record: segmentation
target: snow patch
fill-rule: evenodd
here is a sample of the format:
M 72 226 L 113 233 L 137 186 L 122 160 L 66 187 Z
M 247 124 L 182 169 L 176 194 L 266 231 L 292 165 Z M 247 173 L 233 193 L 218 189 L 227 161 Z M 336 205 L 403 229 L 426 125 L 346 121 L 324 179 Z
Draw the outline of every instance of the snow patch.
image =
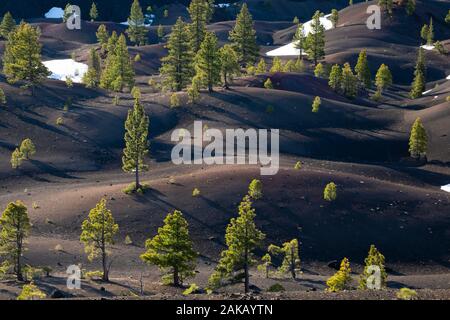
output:
M 450 80 L 450 75 L 445 78 L 448 80 Z
M 155 17 L 155 15 L 153 14 L 145 14 L 144 28 L 145 27 L 149 27 L 153 24 Z M 119 24 L 123 25 L 128 26 L 130 25 L 129 21 L 125 21 L 127 22 L 122 22 Z
M 74 83 L 81 83 L 84 75 L 88 70 L 88 65 L 74 61 L 73 59 L 63 59 L 59 60 L 53 60 L 42 62 L 49 70 L 52 74 L 48 77 L 51 79 L 65 81 L 70 77 Z
M 57 7 L 53 7 L 43 16 L 48 19 L 62 19 L 64 15 L 64 10 L 61 8 Z
M 296 43 L 292 42 L 279 48 L 273 50 L 266 53 L 267 56 L 299 56 L 300 54 L 300 50 L 296 48 L 295 49 L 295 44 Z M 327 30 L 331 30 L 333 26 L 331 20 L 327 19 L 332 15 L 328 14 L 323 17 L 320 18 L 320 22 L 323 27 Z M 309 21 L 303 24 L 304 30 L 306 36 L 310 33 L 312 32 L 312 20 L 309 20 Z
M 450 184 L 448 184 L 446 185 L 441 187 L 441 191 L 442 190 L 446 192 L 449 192 L 450 194 Z
M 420 47 L 426 50 L 434 50 L 435 46 L 431 45 L 423 45 Z
M 422 93 L 424 95 L 425 95 L 432 91 L 434 89 L 429 89 L 431 90 L 428 90 Z

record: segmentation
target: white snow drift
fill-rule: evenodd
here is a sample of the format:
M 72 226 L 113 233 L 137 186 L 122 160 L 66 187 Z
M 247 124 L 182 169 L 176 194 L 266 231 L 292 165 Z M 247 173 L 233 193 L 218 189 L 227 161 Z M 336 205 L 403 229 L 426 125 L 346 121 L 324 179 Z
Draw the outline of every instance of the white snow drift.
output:
M 295 42 L 292 42 L 279 48 L 273 50 L 266 53 L 267 56 L 273 56 L 271 57 L 280 56 L 299 56 L 300 54 L 300 50 L 295 48 Z M 329 21 L 330 14 L 320 18 L 320 22 L 323 27 L 327 30 L 333 29 L 332 28 L 332 23 L 330 19 Z M 309 20 L 309 21 L 303 24 L 305 33 L 305 35 L 307 35 L 312 32 L 312 20 Z
M 421 48 L 422 48 L 429 51 L 432 50 L 436 49 L 435 48 L 435 46 L 433 45 L 422 45 Z
M 57 7 L 53 7 L 43 16 L 48 19 L 62 19 L 64 15 L 64 10 L 61 8 Z
M 450 193 L 450 184 L 448 184 L 446 185 L 441 187 L 441 190 L 445 191 Z
M 52 60 L 43 62 L 44 65 L 49 69 L 52 74 L 48 77 L 51 79 L 66 81 L 70 77 L 74 83 L 81 83 L 84 75 L 88 70 L 88 65 L 81 63 L 79 63 L 71 59 L 62 59 L 60 60 Z

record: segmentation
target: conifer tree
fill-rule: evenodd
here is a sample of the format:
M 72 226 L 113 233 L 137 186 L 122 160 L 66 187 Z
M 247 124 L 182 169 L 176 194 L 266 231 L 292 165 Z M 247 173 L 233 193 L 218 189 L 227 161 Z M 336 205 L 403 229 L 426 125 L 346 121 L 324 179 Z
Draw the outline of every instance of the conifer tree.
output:
M 317 10 L 312 18 L 311 28 L 311 32 L 307 35 L 306 42 L 307 52 L 309 57 L 314 60 L 314 65 L 317 65 L 319 59 L 324 58 L 325 54 L 325 27 L 321 24 L 320 19 L 322 17 L 322 13 Z
M 414 123 L 411 129 L 410 137 L 409 142 L 409 150 L 411 157 L 415 158 L 419 158 L 426 155 L 427 149 L 428 140 L 426 131 L 422 123 L 421 118 L 417 118 Z
M 91 19 L 91 22 L 95 21 L 96 19 L 97 21 L 98 15 L 98 10 L 95 2 L 93 2 L 91 6 L 90 12 L 89 15 Z
M 264 272 L 266 279 L 268 279 L 270 274 L 270 268 L 272 265 L 272 259 L 270 254 L 268 253 L 261 258 L 261 262 L 262 262 L 257 268 L 258 270 Z
M 118 42 L 119 37 L 118 36 L 116 31 L 112 31 L 111 36 L 108 38 L 106 46 L 106 50 L 109 56 L 110 52 L 111 54 L 110 58 L 111 57 L 114 55 L 114 52 Z
M 357 79 L 353 72 L 349 63 L 345 63 L 343 68 L 342 71 L 341 86 L 343 94 L 350 98 L 352 98 L 356 96 L 357 92 Z
M 312 112 L 317 113 L 319 110 L 321 104 L 321 100 L 320 97 L 316 96 L 313 102 L 312 107 Z
M 16 27 L 16 23 L 13 17 L 10 12 L 6 12 L 4 16 L 0 25 L 0 37 L 2 37 L 5 39 L 7 39 L 9 35 Z
M 272 66 L 270 70 L 271 73 L 282 72 L 283 72 L 283 66 L 280 58 L 275 56 L 272 62 Z
M 272 82 L 270 78 L 266 78 L 268 79 L 264 82 L 264 88 L 267 89 L 273 89 L 274 87 Z
M 331 202 L 336 200 L 337 196 L 337 188 L 335 183 L 333 182 L 331 182 L 327 184 L 324 190 L 324 200 Z
M 270 245 L 268 249 L 269 253 L 275 256 L 279 255 L 283 255 L 283 260 L 282 264 L 278 270 L 282 273 L 290 273 L 293 279 L 295 280 L 297 276 L 296 271 L 300 269 L 299 246 L 298 239 L 293 239 L 290 241 L 286 242 L 280 247 L 274 245 Z
M 366 49 L 364 49 L 360 52 L 357 63 L 355 67 L 355 71 L 358 79 L 365 89 L 366 88 L 370 88 L 372 80 L 371 79 L 371 74 L 367 59 L 367 54 Z
M 13 169 L 15 169 L 19 168 L 22 163 L 23 159 L 23 156 L 20 151 L 19 148 L 17 148 L 12 152 L 10 162 Z
M 164 36 L 164 27 L 160 24 L 157 28 L 157 35 L 160 41 Z
M 135 43 L 137 45 L 145 45 L 147 41 L 147 35 L 148 31 L 145 26 L 145 18 L 143 14 L 142 9 L 140 5 L 139 0 L 134 0 L 131 7 L 130 14 L 128 21 L 128 28 L 126 31 L 129 37 L 131 42 Z
M 3 71 L 7 78 L 8 82 L 13 83 L 20 81 L 25 81 L 27 87 L 31 87 L 32 89 L 43 81 L 50 73 L 48 69 L 44 65 L 41 60 L 41 45 L 39 42 L 40 32 L 37 28 L 33 27 L 29 24 L 22 22 L 14 31 L 10 33 L 8 40 L 6 44 L 3 59 Z
M 175 91 L 180 91 L 190 83 L 193 75 L 192 60 L 192 51 L 190 50 L 189 39 L 189 34 L 187 25 L 183 22 L 181 18 L 179 18 L 173 27 L 167 45 L 168 55 L 162 59 L 161 74 L 165 77 L 164 82 L 165 85 Z
M 21 144 L 19 149 L 22 156 L 24 160 L 29 160 L 36 152 L 36 148 L 34 144 L 31 139 L 27 138 L 28 139 L 24 139 Z
M 363 273 L 361 276 L 359 284 L 359 289 L 363 290 L 368 289 L 367 282 L 368 278 L 373 275 L 373 271 L 369 270 L 375 266 L 380 268 L 380 289 L 386 287 L 387 279 L 387 274 L 385 268 L 385 259 L 384 255 L 379 252 L 377 248 L 373 245 L 371 245 L 369 251 L 367 258 L 365 260 L 365 265 Z
M 185 279 L 194 275 L 196 265 L 195 261 L 198 255 L 194 250 L 192 241 L 189 234 L 188 223 L 185 219 L 180 211 L 174 209 L 174 212 L 168 214 L 164 221 L 164 226 L 158 229 L 158 234 L 153 238 L 147 240 L 145 245 L 147 250 L 140 258 L 146 263 L 158 266 L 165 274 L 163 278 L 164 283 L 171 283 L 176 286 L 180 286 Z
M 259 52 L 259 48 L 256 41 L 256 32 L 253 26 L 253 20 L 246 3 L 245 2 L 242 6 L 241 10 L 237 17 L 235 26 L 230 33 L 229 38 L 235 50 L 238 54 L 241 64 L 246 65 L 253 65 L 258 57 Z
M 445 21 L 447 24 L 450 24 L 450 8 L 446 16 Z
M 335 27 L 336 29 L 339 19 L 339 13 L 337 9 L 332 9 L 330 19 L 332 23 L 334 29 Z
M 103 50 L 106 50 L 106 47 L 109 39 L 109 35 L 105 25 L 103 24 L 101 24 L 97 30 L 96 34 L 97 40 L 101 46 Z
M 378 5 L 384 9 L 384 11 L 389 12 L 387 13 L 392 14 L 393 4 L 393 0 L 378 0 Z
M 294 22 L 292 23 L 298 25 L 300 22 L 299 18 L 296 16 L 295 16 L 292 22 Z
M 303 54 L 306 49 L 307 42 L 306 41 L 306 36 L 303 24 L 299 23 L 297 27 L 296 34 L 295 32 L 293 40 L 295 43 L 295 48 L 299 50 L 299 59 L 302 60 L 303 60 Z
M 191 19 L 191 23 L 189 27 L 191 49 L 196 53 L 200 50 L 201 45 L 204 39 L 206 31 L 206 27 L 209 11 L 209 3 L 205 0 L 191 0 L 188 10 Z
M 112 90 L 120 93 L 126 86 L 131 89 L 134 85 L 134 78 L 135 74 L 131 59 L 129 55 L 125 36 L 121 34 L 114 49 L 108 53 L 106 64 L 101 76 L 100 85 L 103 88 Z
M 348 289 L 350 281 L 351 281 L 351 271 L 349 259 L 345 258 L 341 261 L 340 268 L 333 276 L 328 279 L 326 283 L 328 288 L 327 287 L 326 291 L 331 292 L 336 292 Z
M 118 232 L 119 226 L 115 222 L 111 212 L 106 205 L 106 199 L 104 198 L 97 203 L 96 207 L 90 210 L 88 217 L 82 224 L 82 232 L 80 236 L 80 241 L 85 245 L 85 251 L 88 255 L 88 259 L 91 261 L 100 256 L 102 261 L 102 268 L 103 270 L 102 281 L 109 281 L 109 275 L 111 263 L 108 263 L 108 255 L 110 254 L 108 246 L 114 244 L 114 235 Z
M 261 58 L 257 66 L 256 65 L 255 73 L 258 74 L 263 74 L 267 72 L 267 65 L 264 58 Z
M 429 28 L 427 24 L 423 25 L 423 26 L 421 30 L 421 33 L 420 34 L 422 39 L 426 42 L 428 38 L 429 30 Z
M 253 179 L 250 184 L 249 187 L 248 194 L 253 200 L 257 200 L 261 199 L 263 195 L 262 190 L 262 183 L 261 181 L 257 179 Z
M 2 88 L 0 88 L 0 105 L 5 105 L 7 102 L 6 96 Z
M 63 17 L 63 22 L 66 23 L 69 18 L 73 15 L 72 5 L 69 3 L 67 3 L 64 10 Z
M 0 269 L 9 270 L 12 268 L 18 281 L 24 281 L 22 263 L 23 253 L 26 249 L 25 245 L 31 226 L 26 206 L 20 201 L 10 202 L 0 217 L 0 255 L 4 259 Z
M 201 82 L 201 84 L 207 86 L 209 92 L 213 92 L 213 86 L 220 82 L 221 68 L 221 63 L 219 51 L 217 38 L 213 32 L 207 32 L 196 56 L 194 62 L 196 72 L 196 76 Z
M 88 70 L 84 75 L 82 79 L 82 81 L 88 89 L 89 88 L 94 88 L 98 86 L 100 82 L 101 70 L 101 60 L 99 55 L 96 49 L 95 48 L 91 48 L 89 56 L 88 66 Z
M 221 71 L 222 78 L 223 84 L 225 89 L 229 89 L 229 81 L 232 76 L 240 73 L 239 59 L 237 54 L 234 50 L 232 46 L 227 44 L 222 47 L 219 51 Z
M 195 77 L 193 77 L 191 85 L 188 88 L 187 92 L 189 100 L 189 103 L 193 104 L 197 102 L 200 98 L 200 86 L 201 88 L 200 80 Z
M 329 78 L 329 85 L 334 91 L 338 91 L 341 87 L 342 77 L 342 70 L 340 66 L 336 64 L 332 66 L 332 67 Z
M 427 45 L 433 45 L 434 39 L 434 33 L 433 20 L 431 16 L 430 20 L 430 24 L 428 25 L 428 29 L 426 41 L 427 41 Z
M 407 0 L 406 7 L 406 11 L 409 16 L 413 14 L 415 12 L 416 8 L 416 1 L 414 0 Z
M 128 111 L 128 115 L 125 124 L 125 146 L 122 159 L 123 166 L 122 167 L 125 172 L 135 172 L 135 180 L 134 191 L 138 191 L 142 190 L 139 180 L 139 171 L 148 171 L 148 167 L 144 162 L 144 157 L 149 151 L 148 135 L 149 119 L 145 112 L 145 111 L 138 98 L 136 98 L 133 109 Z
M 390 71 L 388 66 L 384 64 L 382 64 L 377 72 L 375 80 L 375 82 L 377 89 L 378 93 L 381 95 L 384 90 L 389 86 L 392 85 L 392 75 Z
M 415 68 L 414 76 L 414 80 L 412 84 L 412 88 L 410 93 L 410 97 L 413 99 L 420 98 L 425 90 L 426 80 L 426 71 L 425 52 L 423 48 L 419 48 L 418 56 Z
M 236 218 L 232 218 L 227 228 L 225 237 L 227 248 L 221 254 L 221 258 L 214 272 L 209 279 L 209 283 L 212 288 L 219 287 L 223 279 L 228 278 L 235 272 L 243 270 L 244 286 L 245 292 L 248 293 L 250 288 L 250 268 L 255 262 L 253 255 L 254 250 L 259 247 L 265 236 L 256 226 L 254 220 L 256 215 L 255 210 L 252 206 L 251 198 L 247 194 L 239 205 L 239 216 Z
M 323 66 L 322 63 L 318 63 L 315 68 L 314 70 L 314 74 L 316 77 L 321 78 L 325 76 L 325 71 Z

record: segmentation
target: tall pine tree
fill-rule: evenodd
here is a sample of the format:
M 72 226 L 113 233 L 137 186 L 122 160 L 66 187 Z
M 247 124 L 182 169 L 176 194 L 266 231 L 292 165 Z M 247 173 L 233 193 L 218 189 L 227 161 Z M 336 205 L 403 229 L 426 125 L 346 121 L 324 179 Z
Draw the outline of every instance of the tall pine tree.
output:
M 137 45 L 145 45 L 147 41 L 147 35 L 148 31 L 145 26 L 145 18 L 143 14 L 142 9 L 138 0 L 134 0 L 131 7 L 130 15 L 128 19 L 128 28 L 126 31 L 131 41 Z
M 360 52 L 357 63 L 355 67 L 355 71 L 357 75 L 358 79 L 365 89 L 366 88 L 370 88 L 372 82 L 371 78 L 371 74 L 367 59 L 367 54 L 366 49 L 364 49 Z
M 377 95 L 381 95 L 384 90 L 389 86 L 392 85 L 392 75 L 390 71 L 388 66 L 384 64 L 382 64 L 378 70 L 376 75 L 375 82 L 377 89 Z
M 329 77 L 329 85 L 334 91 L 338 91 L 341 87 L 342 77 L 342 70 L 340 66 L 336 64 L 334 66 L 333 64 Z
M 260 246 L 265 236 L 256 226 L 254 220 L 256 215 L 255 210 L 252 206 L 251 198 L 247 194 L 239 205 L 239 216 L 236 218 L 232 218 L 226 230 L 225 240 L 228 248 L 222 252 L 220 260 L 214 272 L 209 279 L 210 286 L 214 288 L 219 286 L 224 278 L 229 278 L 233 273 L 243 270 L 244 288 L 246 293 L 249 292 L 250 267 L 256 262 L 253 256 L 254 250 Z
M 235 50 L 239 54 L 240 63 L 247 66 L 254 64 L 259 54 L 259 48 L 256 41 L 256 32 L 253 25 L 253 20 L 246 3 L 245 2 L 242 6 L 241 10 L 237 17 L 235 26 L 231 32 L 230 30 L 229 38 Z
M 322 13 L 317 10 L 312 18 L 311 28 L 311 32 L 307 35 L 306 44 L 307 48 L 307 52 L 310 58 L 314 61 L 314 65 L 317 65 L 319 59 L 323 59 L 325 55 L 325 27 L 321 24 L 320 19 L 322 17 Z
M 205 36 L 207 20 L 208 20 L 209 8 L 209 3 L 205 0 L 191 0 L 188 10 L 191 19 L 191 23 L 189 26 L 191 48 L 195 54 L 198 52 Z
M 304 28 L 303 24 L 299 23 L 295 34 L 294 35 L 293 41 L 295 42 L 295 48 L 299 50 L 299 59 L 302 60 L 303 60 L 303 54 L 306 48 L 306 37 Z
M 410 97 L 413 99 L 420 98 L 425 90 L 426 80 L 426 70 L 425 51 L 423 48 L 419 48 L 418 56 L 415 68 L 414 76 L 414 80 L 412 84 L 412 88 L 410 93 Z
M 356 96 L 357 92 L 357 79 L 355 75 L 354 75 L 351 67 L 349 63 L 345 63 L 343 68 L 342 71 L 341 86 L 343 94 L 350 98 L 352 98 Z
M 158 234 L 153 238 L 147 240 L 145 245 L 147 250 L 141 257 L 144 262 L 158 266 L 164 272 L 163 281 L 166 283 L 171 283 L 176 286 L 181 285 L 184 279 L 194 275 L 196 265 L 195 263 L 198 253 L 194 251 L 192 241 L 189 234 L 188 224 L 180 211 L 176 210 L 172 214 L 170 212 L 164 220 L 164 226 L 158 229 Z
M 0 37 L 2 37 L 5 39 L 7 39 L 10 33 L 15 29 L 16 25 L 16 23 L 13 17 L 10 12 L 7 12 L 3 17 L 2 21 L 0 25 Z
M 41 60 L 41 44 L 39 43 L 40 31 L 36 28 L 24 22 L 23 22 L 12 32 L 11 32 L 7 41 L 3 58 L 3 71 L 7 78 L 8 82 L 13 83 L 20 81 L 25 81 L 27 87 L 35 88 L 33 86 L 40 84 L 50 73 Z
M 220 82 L 221 62 L 219 53 L 218 42 L 217 38 L 213 32 L 207 32 L 202 43 L 198 52 L 194 60 L 195 67 L 196 73 L 196 77 L 200 80 L 203 85 L 207 86 L 209 92 L 213 92 L 213 86 Z
M 95 2 L 93 2 L 91 6 L 91 8 L 89 13 L 90 19 L 91 17 L 91 22 L 95 21 L 98 17 L 98 10 Z
M 122 159 L 123 166 L 122 167 L 125 172 L 134 172 L 135 176 L 135 180 L 134 191 L 142 191 L 139 179 L 139 175 L 140 171 L 147 171 L 148 167 L 144 162 L 144 157 L 149 151 L 148 135 L 149 119 L 140 101 L 138 96 L 136 96 L 133 109 L 128 111 L 128 115 L 125 124 L 125 146 Z
M 419 158 L 426 155 L 427 149 L 428 140 L 426 131 L 422 123 L 421 118 L 417 118 L 414 123 L 411 129 L 410 137 L 409 142 L 409 150 L 411 157 L 415 158 Z
M 240 73 L 239 59 L 237 54 L 232 47 L 232 45 L 225 45 L 219 50 L 221 70 L 223 85 L 225 89 L 229 89 L 229 84 L 230 78 L 234 75 L 236 75 Z
M 100 82 L 101 70 L 101 60 L 99 55 L 96 49 L 95 48 L 91 48 L 89 56 L 88 66 L 88 70 L 84 75 L 82 81 L 86 86 L 88 88 L 94 88 L 98 86 Z
M 160 72 L 165 77 L 164 84 L 171 89 L 176 91 L 180 91 L 186 87 L 191 81 L 193 75 L 192 58 L 192 52 L 189 43 L 189 35 L 188 26 L 183 22 L 181 18 L 179 18 L 173 27 L 167 45 L 168 55 L 162 59 L 162 66 Z

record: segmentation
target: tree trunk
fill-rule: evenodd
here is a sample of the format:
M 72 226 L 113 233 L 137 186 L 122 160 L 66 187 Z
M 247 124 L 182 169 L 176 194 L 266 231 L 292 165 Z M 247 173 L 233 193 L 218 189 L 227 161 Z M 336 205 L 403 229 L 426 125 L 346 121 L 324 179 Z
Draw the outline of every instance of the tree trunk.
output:
M 295 265 L 295 258 L 294 247 L 291 247 L 291 273 L 292 277 L 295 281 L 296 278 Z
M 103 275 L 102 280 L 106 282 L 110 281 L 109 280 L 109 270 L 108 270 L 106 254 L 104 247 L 102 250 L 102 259 Z
M 174 267 L 173 278 L 174 286 L 177 286 L 177 288 L 180 284 L 179 274 L 178 267 Z
M 249 274 L 248 257 L 248 252 L 246 248 L 245 251 L 244 259 L 245 259 L 244 266 L 245 284 L 244 282 L 245 289 L 245 293 L 248 293 L 249 291 Z
M 21 259 L 22 249 L 20 244 L 19 244 L 17 257 L 16 262 L 16 276 L 18 281 L 24 281 L 23 275 L 22 274 Z
M 135 189 L 136 191 L 139 190 L 140 186 L 139 177 L 139 167 L 140 166 L 136 165 L 135 174 Z
M 229 88 L 227 76 L 226 72 L 224 75 L 224 87 L 227 91 Z

